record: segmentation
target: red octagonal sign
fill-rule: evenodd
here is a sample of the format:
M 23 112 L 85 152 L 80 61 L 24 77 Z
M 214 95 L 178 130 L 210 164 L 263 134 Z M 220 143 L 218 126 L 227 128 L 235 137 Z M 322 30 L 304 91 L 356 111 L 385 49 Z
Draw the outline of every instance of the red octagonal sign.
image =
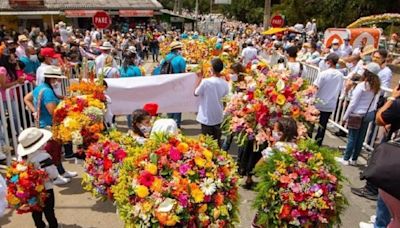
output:
M 92 18 L 92 22 L 95 27 L 99 29 L 104 29 L 110 26 L 111 24 L 111 18 L 108 13 L 107 13 L 104 11 L 97 11 Z
M 275 16 L 271 18 L 271 26 L 275 28 L 278 28 L 283 27 L 285 22 L 283 17 L 280 15 L 275 15 Z

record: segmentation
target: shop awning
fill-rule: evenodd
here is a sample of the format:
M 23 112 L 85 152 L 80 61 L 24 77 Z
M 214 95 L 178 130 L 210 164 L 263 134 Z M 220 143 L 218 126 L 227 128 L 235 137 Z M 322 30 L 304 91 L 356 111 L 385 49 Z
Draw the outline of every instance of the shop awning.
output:
M 0 16 L 11 16 L 34 15 L 58 15 L 62 12 L 58 11 L 0 11 Z
M 93 15 L 98 11 L 96 10 L 65 10 L 64 13 L 66 17 L 76 18 L 83 17 L 83 18 L 88 17 L 93 17 Z
M 119 10 L 119 16 L 122 17 L 153 17 L 154 15 L 154 11 L 152 10 Z

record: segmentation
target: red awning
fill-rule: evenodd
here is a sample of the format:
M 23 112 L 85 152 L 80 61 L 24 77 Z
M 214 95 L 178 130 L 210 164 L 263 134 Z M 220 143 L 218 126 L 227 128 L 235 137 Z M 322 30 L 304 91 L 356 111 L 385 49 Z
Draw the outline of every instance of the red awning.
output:
M 154 11 L 152 10 L 119 10 L 119 16 L 122 17 L 150 17 L 154 16 Z
M 73 18 L 80 17 L 93 17 L 93 15 L 98 11 L 96 10 L 65 10 L 64 12 L 66 17 L 75 17 Z

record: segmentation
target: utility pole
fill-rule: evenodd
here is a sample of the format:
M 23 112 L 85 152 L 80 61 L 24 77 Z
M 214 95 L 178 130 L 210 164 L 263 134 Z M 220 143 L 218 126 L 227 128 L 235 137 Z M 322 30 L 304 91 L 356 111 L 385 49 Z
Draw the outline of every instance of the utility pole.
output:
M 265 0 L 264 17 L 264 29 L 268 29 L 269 25 L 270 18 L 271 12 L 271 0 Z
M 196 0 L 195 11 L 195 18 L 196 22 L 195 23 L 195 29 L 198 30 L 198 22 L 199 8 L 199 0 Z
M 212 14 L 213 6 L 213 0 L 210 0 L 210 14 Z
M 181 15 L 182 15 L 182 13 L 183 1 L 182 0 L 178 0 L 178 14 Z

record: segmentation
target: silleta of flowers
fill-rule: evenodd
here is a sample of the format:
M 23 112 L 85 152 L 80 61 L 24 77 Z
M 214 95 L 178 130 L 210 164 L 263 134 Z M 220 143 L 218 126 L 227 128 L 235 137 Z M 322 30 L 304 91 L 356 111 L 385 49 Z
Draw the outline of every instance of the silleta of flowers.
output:
M 299 123 L 300 135 L 304 135 L 307 131 L 306 126 L 310 124 L 315 124 L 318 120 L 319 111 L 314 107 L 316 90 L 300 77 L 291 77 L 288 71 L 267 70 L 264 63 L 260 62 L 253 66 L 249 74 L 245 76 L 243 81 L 237 83 L 237 87 L 242 88 L 239 92 L 234 93 L 228 100 L 225 112 L 226 117 L 223 124 L 224 131 L 228 133 L 236 135 L 237 141 L 239 145 L 243 145 L 247 140 L 255 140 L 258 145 L 264 144 L 268 138 L 266 130 L 272 127 L 275 121 L 284 116 L 291 116 Z
M 7 170 L 6 176 L 7 188 L 7 200 L 10 207 L 16 209 L 18 214 L 27 213 L 34 211 L 42 211 L 47 195 L 44 184 L 48 177 L 46 172 L 41 170 L 36 169 L 32 163 L 28 163 L 21 161 L 23 162 L 14 162 Z
M 258 212 L 255 223 L 262 227 L 319 227 L 322 225 L 330 225 L 326 227 L 331 227 L 336 224 L 340 224 L 340 215 L 347 204 L 347 200 L 342 193 L 344 177 L 342 176 L 340 166 L 339 168 L 334 159 L 335 152 L 327 148 L 321 148 L 311 141 L 300 141 L 297 149 L 288 147 L 283 151 L 274 151 L 268 161 L 256 168 L 256 172 L 260 179 L 257 189 L 258 193 L 254 205 Z
M 234 160 L 225 152 L 220 150 L 215 142 L 209 138 L 201 137 L 197 140 L 180 136 L 176 137 L 156 136 L 146 142 L 139 155 L 126 158 L 120 171 L 118 182 L 112 189 L 120 216 L 128 227 L 232 227 L 237 220 L 238 186 L 238 178 Z
M 91 144 L 86 152 L 86 156 L 84 165 L 85 173 L 83 176 L 83 180 L 82 182 L 84 189 L 91 192 L 93 196 L 104 199 L 108 198 L 113 199 L 111 188 L 116 182 L 119 172 L 118 172 L 123 160 L 124 160 L 128 153 L 117 143 L 112 141 L 106 140 L 107 141 Z
M 52 129 L 54 138 L 66 143 L 72 141 L 74 145 L 86 145 L 88 146 L 92 143 L 97 142 L 99 135 L 98 135 L 104 128 L 103 122 L 105 110 L 106 111 L 104 90 L 103 86 L 96 85 L 94 82 L 80 82 L 79 84 L 71 85 L 70 88 L 71 95 L 59 103 L 54 113 L 53 123 L 53 127 Z

